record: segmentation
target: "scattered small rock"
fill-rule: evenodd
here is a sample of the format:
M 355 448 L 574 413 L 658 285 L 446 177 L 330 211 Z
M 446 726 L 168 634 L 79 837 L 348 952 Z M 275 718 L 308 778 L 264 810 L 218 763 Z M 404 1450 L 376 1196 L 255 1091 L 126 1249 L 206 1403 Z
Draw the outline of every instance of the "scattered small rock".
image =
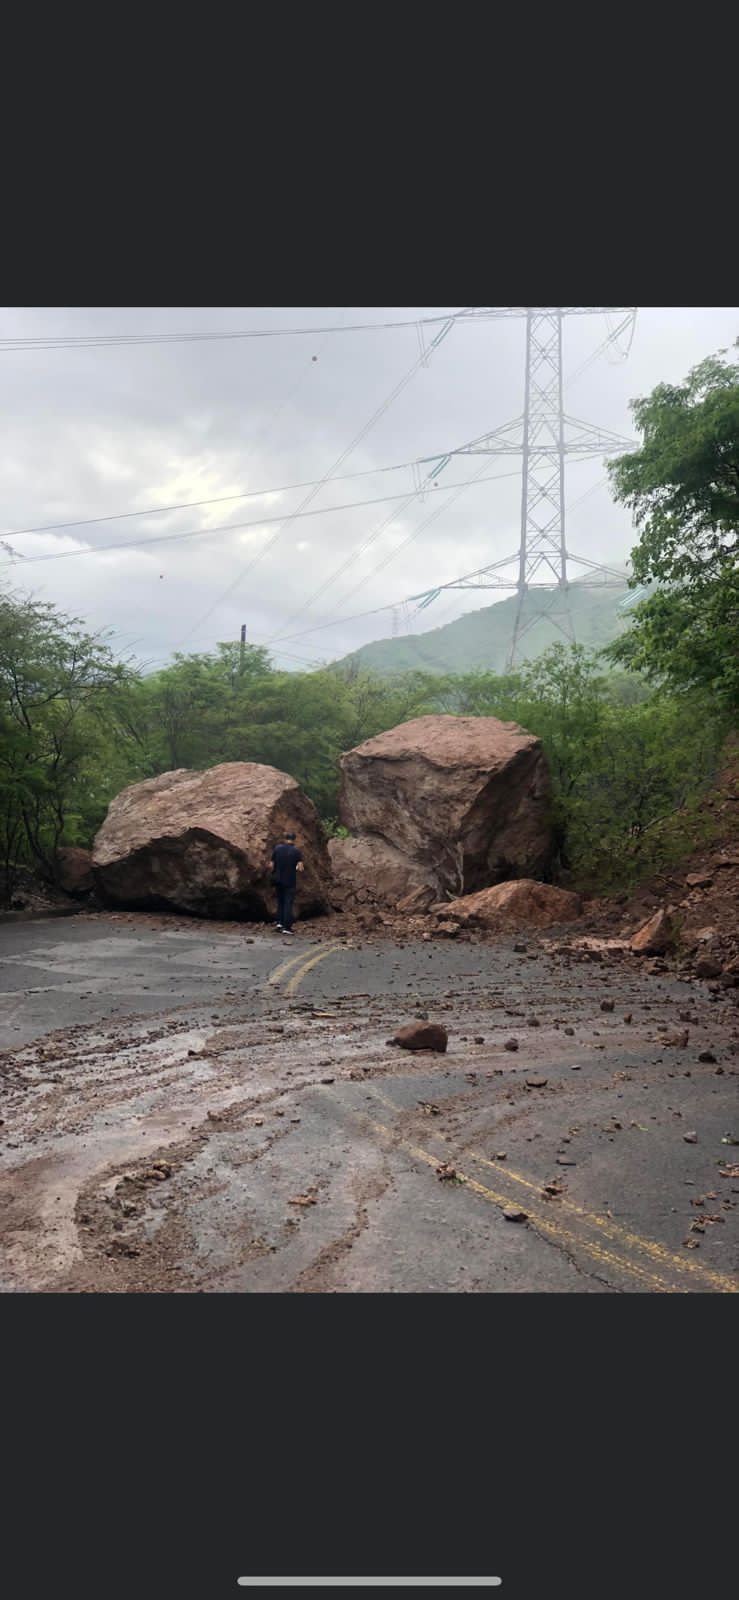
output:
M 135 1257 L 140 1254 L 140 1250 L 131 1240 L 120 1237 L 113 1239 L 107 1254 L 123 1255 L 127 1257 Z
M 698 977 L 704 979 L 711 979 L 719 977 L 723 971 L 720 962 L 709 956 L 702 956 L 695 962 L 695 972 Z
M 693 1131 L 683 1134 L 684 1142 L 691 1144 L 696 1144 L 698 1141 L 697 1133 Z
M 524 1210 L 511 1206 L 503 1208 L 503 1215 L 506 1220 L 514 1222 L 523 1222 L 528 1220 L 528 1215 Z
M 698 1062 L 705 1064 L 716 1064 L 716 1056 L 709 1050 L 704 1050 L 698 1054 Z
M 614 1003 L 613 999 L 603 999 L 600 1003 L 600 1011 L 609 1013 L 614 1011 Z
M 447 1030 L 442 1025 L 417 1021 L 400 1028 L 390 1043 L 408 1050 L 430 1050 L 440 1053 L 446 1052 L 448 1040 Z
M 548 1078 L 536 1076 L 538 1077 L 526 1077 L 526 1084 L 528 1088 L 538 1088 L 545 1087 L 548 1082 Z
M 517 1051 L 519 1047 L 519 1042 L 517 1038 L 511 1037 L 504 1042 L 504 1050 L 513 1052 Z

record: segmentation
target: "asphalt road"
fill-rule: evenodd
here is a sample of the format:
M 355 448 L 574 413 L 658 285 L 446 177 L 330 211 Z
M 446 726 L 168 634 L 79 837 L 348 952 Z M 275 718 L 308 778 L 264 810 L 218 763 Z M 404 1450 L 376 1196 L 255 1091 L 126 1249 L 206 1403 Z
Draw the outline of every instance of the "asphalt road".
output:
M 414 942 L 403 946 L 328 938 L 308 923 L 289 941 L 268 930 L 117 914 L 0 925 L 0 1290 L 89 1292 L 735 1292 L 739 1182 L 736 1086 L 739 1044 L 737 991 L 712 995 L 707 985 L 671 973 L 651 977 L 635 957 L 618 964 L 573 962 L 533 939 L 521 954 L 512 943 Z M 449 1029 L 447 1054 L 410 1054 L 387 1043 L 399 1025 L 424 1014 Z

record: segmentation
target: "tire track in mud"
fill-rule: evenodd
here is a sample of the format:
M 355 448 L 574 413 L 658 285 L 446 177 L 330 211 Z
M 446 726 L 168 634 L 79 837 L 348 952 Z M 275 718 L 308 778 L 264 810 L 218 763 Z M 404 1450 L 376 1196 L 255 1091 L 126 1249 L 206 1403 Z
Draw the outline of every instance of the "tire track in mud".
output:
M 365 1086 L 388 1080 L 402 1128 L 422 1141 L 418 1099 L 438 1100 L 444 1114 L 431 1125 L 465 1160 L 504 1134 L 538 1165 L 549 1152 L 524 1140 L 546 1137 L 554 1149 L 562 1136 L 560 1105 L 599 1150 L 612 1135 L 598 1127 L 631 1081 L 654 1094 L 663 1121 L 671 1104 L 689 1105 L 689 1094 L 719 1092 L 710 1068 L 692 1068 L 692 1086 L 677 1092 L 685 1059 L 661 1050 L 655 1024 L 675 1016 L 676 996 L 597 969 L 597 983 L 579 986 L 563 1005 L 562 978 L 551 972 L 535 993 L 539 1026 L 532 1029 L 513 989 L 491 981 L 483 991 L 464 982 L 426 998 L 424 973 L 392 992 L 342 994 L 316 1004 L 268 994 L 272 1006 L 256 1015 L 251 994 L 201 1005 L 60 1031 L 0 1055 L 4 1126 L 0 1160 L 0 1206 L 6 1263 L 0 1270 L 7 1288 L 99 1292 L 225 1292 L 255 1288 L 342 1293 L 342 1283 L 357 1284 L 354 1248 L 362 1240 L 360 1259 L 383 1204 L 395 1192 L 397 1174 L 376 1145 L 352 1154 L 350 1123 Z M 449 1054 L 432 1058 L 390 1049 L 387 1036 L 396 1026 L 432 1010 L 451 1030 Z M 644 1013 L 629 1027 L 598 1012 L 603 993 L 617 993 Z M 684 998 L 701 1011 L 701 1028 L 729 1042 L 730 1028 L 698 992 Z M 332 984 L 311 949 L 285 963 L 293 980 L 310 962 L 313 979 Z M 317 1185 L 318 1205 L 287 1214 L 298 1181 Z M 548 1065 L 546 1090 L 526 1089 L 526 1071 Z M 503 1045 L 511 1030 L 521 1038 L 518 1055 L 505 1054 Z M 489 1284 L 489 1263 L 472 1280 L 483 1289 Z M 569 1080 L 569 1060 L 579 1061 L 579 1072 Z

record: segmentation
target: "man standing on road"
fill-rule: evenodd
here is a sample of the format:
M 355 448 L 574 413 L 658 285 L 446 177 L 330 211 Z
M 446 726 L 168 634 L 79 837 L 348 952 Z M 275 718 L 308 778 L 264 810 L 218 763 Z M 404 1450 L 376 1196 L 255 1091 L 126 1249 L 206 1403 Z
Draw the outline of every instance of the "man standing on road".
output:
M 272 854 L 272 882 L 277 891 L 277 914 L 276 927 L 285 934 L 292 934 L 293 907 L 297 883 L 296 873 L 305 871 L 302 855 L 295 842 L 296 837 L 294 832 L 286 832 L 282 843 L 276 846 Z

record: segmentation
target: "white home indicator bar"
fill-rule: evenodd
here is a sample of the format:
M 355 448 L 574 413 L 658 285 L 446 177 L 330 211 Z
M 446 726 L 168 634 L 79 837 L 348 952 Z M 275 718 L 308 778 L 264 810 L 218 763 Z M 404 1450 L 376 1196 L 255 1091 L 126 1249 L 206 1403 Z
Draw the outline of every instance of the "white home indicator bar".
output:
M 481 1577 L 447 1577 L 443 1576 L 393 1577 L 368 1577 L 364 1576 L 346 1577 L 315 1577 L 311 1576 L 297 1577 L 259 1577 L 242 1576 L 237 1579 L 239 1585 L 247 1587 L 273 1586 L 277 1587 L 362 1586 L 378 1587 L 395 1586 L 483 1587 L 501 1586 L 502 1580 L 499 1576 Z

